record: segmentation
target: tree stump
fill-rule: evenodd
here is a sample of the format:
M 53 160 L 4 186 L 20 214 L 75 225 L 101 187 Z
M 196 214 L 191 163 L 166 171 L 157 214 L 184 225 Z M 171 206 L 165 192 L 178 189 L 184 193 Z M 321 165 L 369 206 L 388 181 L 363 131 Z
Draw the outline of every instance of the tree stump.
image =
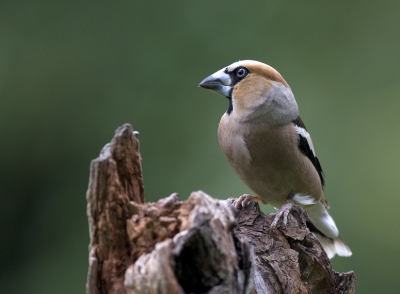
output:
M 145 203 L 138 138 L 130 125 L 126 124 L 116 130 L 113 140 L 102 149 L 100 156 L 91 163 L 89 187 L 87 193 L 87 210 L 90 232 L 89 265 L 86 294 L 131 294 L 210 293 L 355 293 L 356 278 L 353 272 L 339 273 L 332 270 L 332 266 L 319 241 L 306 227 L 306 212 L 296 205 L 286 204 L 278 212 L 266 215 L 260 211 L 258 204 L 253 202 L 238 212 L 234 207 L 235 199 L 231 198 L 225 201 L 215 199 L 201 191 L 193 192 L 187 201 L 180 201 L 177 194 L 173 194 L 154 203 Z

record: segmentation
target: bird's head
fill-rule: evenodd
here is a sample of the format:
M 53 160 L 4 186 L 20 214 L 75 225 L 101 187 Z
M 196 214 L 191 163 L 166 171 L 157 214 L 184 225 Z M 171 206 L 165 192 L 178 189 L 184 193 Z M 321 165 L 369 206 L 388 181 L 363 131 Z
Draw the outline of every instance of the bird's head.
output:
M 264 122 L 274 125 L 285 124 L 295 119 L 298 115 L 298 107 L 291 90 L 289 86 L 280 74 L 272 67 L 261 62 L 249 60 L 245 60 L 236 62 L 214 73 L 202 81 L 198 86 L 211 90 L 228 98 L 230 102 L 226 114 L 231 116 L 241 121 Z

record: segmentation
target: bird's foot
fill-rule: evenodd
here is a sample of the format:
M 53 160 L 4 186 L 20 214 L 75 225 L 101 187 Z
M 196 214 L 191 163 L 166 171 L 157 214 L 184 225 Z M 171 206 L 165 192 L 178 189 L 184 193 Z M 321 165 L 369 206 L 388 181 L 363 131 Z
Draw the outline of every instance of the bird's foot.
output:
M 250 201 L 254 201 L 261 202 L 265 204 L 267 203 L 262 199 L 262 198 L 258 196 L 254 196 L 249 194 L 244 194 L 240 196 L 236 202 L 235 205 L 236 208 L 239 209 L 248 205 Z
M 278 222 L 282 219 L 283 224 L 286 228 L 288 221 L 288 216 L 290 212 L 290 209 L 287 209 L 287 207 L 282 207 L 276 214 L 274 219 L 269 229 L 272 230 L 277 229 L 278 225 Z

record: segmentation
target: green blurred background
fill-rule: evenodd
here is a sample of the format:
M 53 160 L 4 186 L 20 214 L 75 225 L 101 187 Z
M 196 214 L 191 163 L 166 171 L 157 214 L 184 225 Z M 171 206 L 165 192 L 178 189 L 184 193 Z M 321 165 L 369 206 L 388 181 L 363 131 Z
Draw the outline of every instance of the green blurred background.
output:
M 216 133 L 219 120 L 228 107 L 227 100 L 197 87 L 201 79 L 239 59 L 255 59 L 272 65 L 282 74 L 291 86 L 299 104 L 302 117 L 311 133 L 327 179 L 326 196 L 341 234 L 354 252 L 351 258 L 334 258 L 333 265 L 336 271 L 355 270 L 358 280 L 357 293 L 400 293 L 398 264 L 400 260 L 399 208 L 400 172 L 400 82 L 400 3 L 393 1 L 353 1 L 316 2 L 296 1 L 39 1 L 2 1 L 0 8 L 0 133 L 1 138 L 0 169 L 0 288 L 6 293 L 83 293 L 88 265 L 88 231 L 85 194 L 87 188 L 90 162 L 111 139 L 117 127 L 128 121 L 140 132 L 146 199 L 151 202 L 177 191 L 184 200 L 192 191 L 200 189 L 217 198 L 236 197 L 249 191 L 237 178 L 219 148 Z

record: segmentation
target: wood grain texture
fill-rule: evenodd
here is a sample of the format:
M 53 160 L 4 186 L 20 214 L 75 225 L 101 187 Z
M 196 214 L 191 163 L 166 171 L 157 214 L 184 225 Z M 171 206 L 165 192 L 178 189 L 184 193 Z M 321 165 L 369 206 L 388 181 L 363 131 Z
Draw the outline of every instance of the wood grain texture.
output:
M 321 245 L 306 226 L 306 214 L 300 207 L 288 204 L 276 213 L 266 215 L 261 212 L 257 203 L 252 202 L 238 212 L 232 204 L 238 199 L 217 200 L 201 191 L 193 192 L 186 201 L 179 200 L 178 195 L 173 194 L 154 203 L 145 203 L 138 138 L 129 124 L 117 129 L 115 136 L 102 150 L 99 157 L 91 162 L 89 187 L 87 193 L 87 210 L 90 231 L 89 264 L 86 293 L 95 294 L 124 294 L 143 293 L 147 294 L 192 293 L 246 293 L 354 293 L 356 278 L 353 272 L 345 273 L 335 273 Z
M 88 279 L 86 287 L 88 293 L 96 294 L 115 293 L 121 294 L 126 293 L 123 284 L 126 268 L 132 263 L 128 237 L 126 232 L 127 220 L 132 214 L 132 206 L 129 201 L 144 202 L 144 188 L 142 179 L 141 160 L 139 149 L 139 142 L 130 125 L 126 124 L 116 130 L 113 140 L 102 149 L 98 158 L 91 162 L 89 186 L 87 193 L 87 213 L 89 221 L 90 240 L 89 251 L 89 264 Z
M 249 205 L 239 211 L 237 218 L 237 225 L 234 230 L 239 237 L 253 245 L 255 257 L 255 272 L 254 277 L 255 289 L 254 293 L 317 293 L 322 294 L 326 293 L 349 294 L 355 293 L 356 276 L 353 271 L 346 273 L 338 273 L 333 270 L 331 263 L 318 239 L 309 231 L 306 225 L 306 212 L 298 206 L 290 203 L 285 205 L 276 213 L 265 214 L 260 211 L 259 204 L 252 201 Z M 238 200 L 231 197 L 228 201 L 233 204 Z
M 148 203 L 138 206 L 138 212 L 128 222 L 130 223 L 128 233 L 133 249 L 132 256 L 138 257 L 137 261 L 129 267 L 125 276 L 125 286 L 128 293 L 144 293 L 148 294 L 165 293 L 251 293 L 253 286 L 252 282 L 254 261 L 251 248 L 247 243 L 239 240 L 233 232 L 233 228 L 236 221 L 233 207 L 225 201 L 214 199 L 203 192 L 198 191 L 192 193 L 188 200 L 180 201 L 175 194 L 161 200 L 156 203 Z

